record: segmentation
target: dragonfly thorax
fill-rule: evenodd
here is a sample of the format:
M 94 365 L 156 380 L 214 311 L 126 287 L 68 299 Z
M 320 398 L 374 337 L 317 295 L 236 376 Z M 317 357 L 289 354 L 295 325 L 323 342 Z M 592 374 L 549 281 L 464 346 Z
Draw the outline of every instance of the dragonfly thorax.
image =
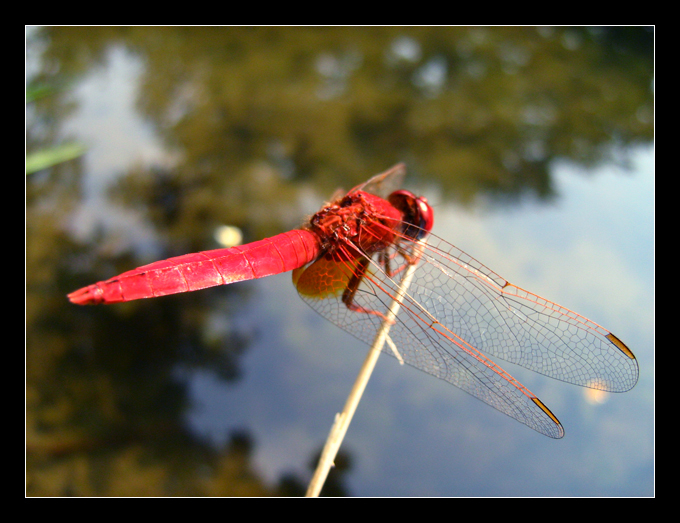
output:
M 317 234 L 327 257 L 355 257 L 357 249 L 366 253 L 373 253 L 383 249 L 393 241 L 395 232 L 402 219 L 402 213 L 387 201 L 374 195 L 360 191 L 351 193 L 323 208 L 312 217 L 309 223 L 310 229 Z

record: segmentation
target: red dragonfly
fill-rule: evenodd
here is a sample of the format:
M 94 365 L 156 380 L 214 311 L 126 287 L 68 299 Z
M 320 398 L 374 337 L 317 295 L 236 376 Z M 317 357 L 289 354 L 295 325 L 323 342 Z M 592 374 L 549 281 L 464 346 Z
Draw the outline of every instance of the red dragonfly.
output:
M 184 255 L 152 263 L 73 292 L 68 297 L 75 304 L 113 303 L 190 291 L 292 271 L 293 280 L 301 297 L 323 316 L 370 345 L 400 287 L 406 268 L 415 265 L 414 277 L 401 301 L 402 307 L 389 333 L 396 349 L 382 349 L 413 366 L 450 383 L 535 430 L 552 438 L 563 438 L 564 429 L 554 414 L 532 393 L 484 354 L 513 363 L 564 382 L 611 392 L 623 392 L 632 388 L 638 380 L 638 363 L 632 351 L 611 332 L 579 314 L 515 286 L 456 247 L 431 234 L 433 211 L 426 199 L 404 190 L 389 190 L 400 186 L 406 166 L 399 164 L 325 205 L 303 228 L 242 246 Z

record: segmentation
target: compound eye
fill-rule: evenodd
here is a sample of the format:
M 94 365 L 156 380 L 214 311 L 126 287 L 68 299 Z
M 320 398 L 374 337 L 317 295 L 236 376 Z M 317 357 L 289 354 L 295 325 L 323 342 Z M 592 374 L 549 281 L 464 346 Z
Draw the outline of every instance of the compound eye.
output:
M 416 203 L 418 207 L 420 219 L 420 227 L 428 232 L 430 232 L 434 224 L 434 212 L 432 208 L 427 201 L 426 197 L 416 197 Z
M 417 197 L 410 192 L 405 190 L 399 190 L 394 192 L 389 196 L 388 201 L 396 208 L 400 210 L 403 214 L 404 221 L 420 228 L 422 230 L 414 231 L 404 231 L 404 233 L 418 239 L 422 238 L 426 233 L 431 231 L 434 221 L 433 210 L 425 197 Z

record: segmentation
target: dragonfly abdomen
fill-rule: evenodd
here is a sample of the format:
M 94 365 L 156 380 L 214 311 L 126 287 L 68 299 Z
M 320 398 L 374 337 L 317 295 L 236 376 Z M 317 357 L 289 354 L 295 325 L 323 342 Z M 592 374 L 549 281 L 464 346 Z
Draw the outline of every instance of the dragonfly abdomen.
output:
M 114 303 L 161 296 L 197 290 L 210 287 L 263 277 L 293 270 L 306 264 L 317 258 L 319 254 L 319 241 L 315 234 L 306 230 L 295 230 L 242 246 L 200 252 L 176 257 L 143 266 L 105 281 L 90 285 L 72 293 L 68 297 L 74 303 L 83 305 L 88 304 Z

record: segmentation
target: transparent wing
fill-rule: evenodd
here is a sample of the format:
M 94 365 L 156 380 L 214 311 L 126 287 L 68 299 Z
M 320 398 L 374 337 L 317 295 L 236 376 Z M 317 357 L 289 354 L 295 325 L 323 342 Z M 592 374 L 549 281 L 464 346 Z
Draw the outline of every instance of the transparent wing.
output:
M 359 190 L 385 198 L 394 191 L 402 187 L 406 172 L 406 166 L 402 163 L 398 163 L 389 169 L 381 173 L 374 176 L 367 181 L 354 188 L 350 193 Z
M 459 336 L 482 352 L 556 379 L 578 385 L 610 392 L 625 392 L 636 384 L 638 377 L 638 365 L 634 355 L 626 345 L 610 332 L 592 321 L 568 309 L 513 285 L 459 249 L 431 234 L 423 259 L 416 270 L 418 275 L 417 285 L 411 287 L 413 299 Z
M 486 356 L 494 356 L 559 380 L 603 390 L 620 392 L 630 389 L 637 381 L 638 365 L 631 351 L 617 338 L 600 326 L 573 312 L 514 286 L 460 250 L 436 236 L 430 235 L 397 319 L 389 334 L 404 362 L 454 385 L 539 432 L 555 438 L 563 437 L 563 429 L 553 414 L 529 391 Z M 405 238 L 384 251 L 373 255 L 369 270 L 362 278 L 353 299 L 355 309 L 348 307 L 339 291 L 318 297 L 302 294 L 302 298 L 323 316 L 366 343 L 371 343 L 394 296 L 413 252 L 413 243 Z M 354 265 L 344 268 L 348 280 Z M 387 347 L 382 350 L 393 356 L 392 349 Z

